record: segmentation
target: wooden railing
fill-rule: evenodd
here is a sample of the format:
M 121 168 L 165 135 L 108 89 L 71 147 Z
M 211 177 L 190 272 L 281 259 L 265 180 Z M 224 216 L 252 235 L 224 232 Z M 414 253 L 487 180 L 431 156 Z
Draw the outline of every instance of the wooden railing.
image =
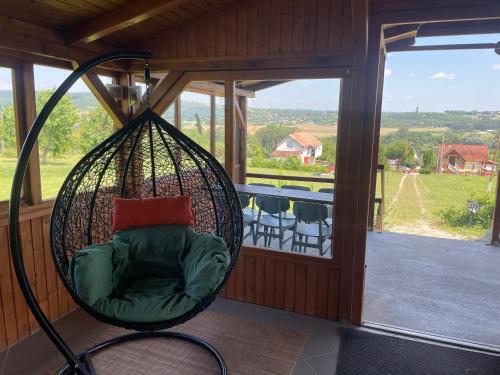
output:
M 304 176 L 288 176 L 268 174 L 252 173 L 246 173 L 246 177 L 255 178 L 265 179 L 282 180 L 293 181 L 308 182 L 329 183 L 334 184 L 336 179 L 332 178 L 312 177 Z

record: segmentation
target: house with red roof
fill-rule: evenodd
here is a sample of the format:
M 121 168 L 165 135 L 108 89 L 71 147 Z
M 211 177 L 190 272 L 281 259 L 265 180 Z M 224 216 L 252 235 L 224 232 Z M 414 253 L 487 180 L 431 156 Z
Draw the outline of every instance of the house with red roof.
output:
M 300 157 L 302 164 L 313 164 L 316 158 L 322 155 L 322 143 L 318 138 L 311 133 L 296 131 L 279 142 L 275 150 L 272 154 L 273 157 Z
M 457 173 L 483 173 L 488 165 L 492 164 L 488 157 L 488 145 L 475 145 L 453 144 L 440 144 L 438 148 L 439 171 Z

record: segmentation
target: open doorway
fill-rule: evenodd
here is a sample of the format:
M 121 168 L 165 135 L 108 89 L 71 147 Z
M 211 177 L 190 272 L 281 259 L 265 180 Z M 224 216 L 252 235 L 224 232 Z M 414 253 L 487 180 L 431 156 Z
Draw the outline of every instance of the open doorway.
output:
M 386 64 L 378 164 L 384 165 L 384 172 L 378 175 L 377 195 L 384 197 L 384 213 L 381 223 L 381 232 L 370 232 L 367 240 L 365 297 L 363 319 L 369 325 L 415 332 L 468 343 L 500 348 L 500 300 L 499 293 L 500 249 L 488 245 L 491 241 L 492 221 L 496 200 L 497 163 L 500 125 L 500 58 L 492 49 L 476 50 L 437 50 L 430 51 L 400 52 L 389 53 Z M 482 35 L 417 39 L 417 45 L 496 43 L 500 35 Z

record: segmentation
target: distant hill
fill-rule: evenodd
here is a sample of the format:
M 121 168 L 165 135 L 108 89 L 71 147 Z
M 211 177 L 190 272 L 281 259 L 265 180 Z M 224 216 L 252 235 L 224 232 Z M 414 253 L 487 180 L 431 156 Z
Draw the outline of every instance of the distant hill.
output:
M 92 94 L 88 92 L 70 92 L 69 94 L 75 104 L 80 112 L 87 112 L 90 108 L 98 106 L 98 102 Z M 0 110 L 7 105 L 12 105 L 13 101 L 13 92 L 9 90 L 0 90 Z
M 448 111 L 444 112 L 386 112 L 382 114 L 382 128 L 441 128 L 445 127 L 457 130 L 481 130 L 500 129 L 500 111 L 491 112 L 463 111 Z M 314 125 L 337 125 L 338 115 L 337 111 L 327 111 L 296 109 L 271 109 L 249 108 L 248 113 L 249 124 L 256 125 L 287 125 L 291 126 L 307 124 Z M 194 122 L 196 112 L 204 125 L 209 124 L 210 114 L 208 99 L 206 103 L 182 102 L 183 122 Z M 87 112 L 92 108 L 98 106 L 98 102 L 90 92 L 71 92 L 69 94 L 80 112 Z M 12 91 L 0 90 L 0 109 L 7 105 L 12 104 Z M 222 105 L 217 107 L 217 124 L 222 124 L 224 113 Z M 166 118 L 173 119 L 173 108 L 165 114 Z

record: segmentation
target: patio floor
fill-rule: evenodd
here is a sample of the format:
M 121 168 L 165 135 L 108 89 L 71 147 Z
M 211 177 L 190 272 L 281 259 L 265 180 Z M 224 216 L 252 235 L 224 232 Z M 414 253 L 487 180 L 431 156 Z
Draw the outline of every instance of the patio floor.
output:
M 500 247 L 486 245 L 482 242 L 454 240 L 384 232 L 386 233 L 369 233 L 367 245 L 364 316 L 365 321 L 403 328 L 445 337 L 500 347 Z
M 264 325 L 292 330 L 304 333 L 308 337 L 305 347 L 291 375 L 333 375 L 335 371 L 338 353 L 340 346 L 340 327 L 339 323 L 246 303 L 219 298 L 208 309 L 222 314 L 256 322 Z M 46 373 L 48 367 L 59 354 L 43 333 L 39 332 L 5 351 L 0 351 L 0 375 L 38 375 Z M 69 343 L 73 347 L 77 346 L 83 336 L 99 335 L 99 329 L 103 329 L 103 324 L 98 322 L 79 309 L 58 321 L 55 325 L 61 334 Z

